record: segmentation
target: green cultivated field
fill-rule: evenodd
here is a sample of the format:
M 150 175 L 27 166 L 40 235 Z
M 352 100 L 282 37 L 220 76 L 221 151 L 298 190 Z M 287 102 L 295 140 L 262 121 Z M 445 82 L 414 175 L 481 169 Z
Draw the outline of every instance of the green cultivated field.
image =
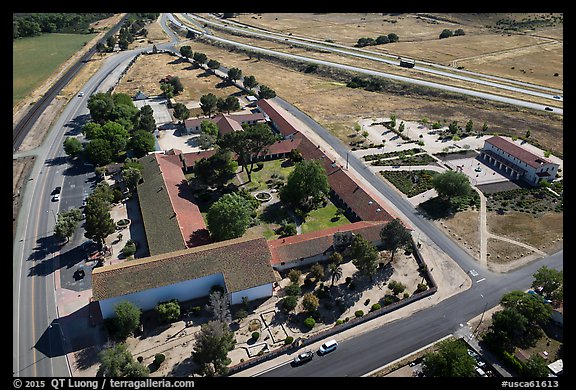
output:
M 86 42 L 90 41 L 95 34 L 63 34 L 55 33 L 53 34 L 46 34 L 36 37 L 18 39 L 13 41 L 13 106 L 16 104 L 44 82 L 56 69 L 76 52 L 83 47 Z

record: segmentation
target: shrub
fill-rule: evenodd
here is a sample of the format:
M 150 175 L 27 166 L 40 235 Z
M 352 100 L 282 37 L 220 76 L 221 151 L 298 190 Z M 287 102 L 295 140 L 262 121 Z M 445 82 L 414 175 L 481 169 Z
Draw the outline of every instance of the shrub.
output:
M 417 287 L 417 292 L 422 292 L 427 290 L 428 289 L 428 285 L 427 287 L 426 283 L 419 283 Z
M 284 290 L 287 295 L 290 296 L 299 296 L 301 293 L 301 288 L 296 284 L 292 284 L 287 286 L 286 286 Z
M 156 353 L 153 364 L 157 366 L 161 365 L 165 360 L 165 355 L 161 353 L 158 353 L 157 355 Z
M 403 298 L 408 298 L 409 297 L 409 293 L 407 292 L 406 291 L 403 295 Z
M 138 356 L 137 361 L 140 363 L 144 362 L 143 361 L 143 357 L 142 356 Z
M 258 332 L 253 332 L 251 335 L 252 339 L 256 341 L 257 340 L 259 339 L 260 335 L 260 333 Z
M 245 309 L 241 309 L 236 312 L 236 319 L 240 320 L 245 319 L 248 315 L 248 314 Z
M 335 325 L 340 325 L 344 323 L 344 321 L 339 319 L 339 320 L 336 321 Z
M 316 321 L 311 317 L 309 317 L 304 320 L 304 325 L 310 329 L 312 329 L 315 325 Z
M 364 314 L 363 310 L 358 310 L 355 312 L 355 316 L 358 318 L 363 316 Z
M 294 309 L 297 305 L 298 301 L 297 297 L 293 296 L 288 296 L 282 300 L 282 307 L 284 311 L 289 312 Z
M 126 257 L 128 257 L 134 255 L 136 251 L 136 247 L 135 243 L 131 240 L 128 240 L 125 245 L 121 251 L 122 254 Z
M 352 279 L 349 275 L 347 278 L 346 276 L 345 283 L 346 285 L 350 284 L 352 280 Z
M 300 270 L 295 269 L 291 269 L 288 274 L 288 277 L 292 283 L 297 284 L 295 283 L 299 283 L 299 280 L 302 273 Z
M 371 311 L 375 311 L 381 309 L 381 305 L 377 303 L 376 303 L 372 305 L 371 310 Z
M 191 308 L 191 312 L 195 315 L 197 316 L 199 315 L 201 310 L 201 306 L 195 306 Z
M 165 323 L 170 323 L 177 320 L 180 315 L 180 306 L 177 300 L 171 300 L 173 301 L 159 303 L 155 308 L 155 310 L 159 317 L 160 322 Z
M 287 336 L 289 337 L 286 337 L 284 341 L 284 345 L 288 345 L 292 343 L 294 340 L 292 336 Z

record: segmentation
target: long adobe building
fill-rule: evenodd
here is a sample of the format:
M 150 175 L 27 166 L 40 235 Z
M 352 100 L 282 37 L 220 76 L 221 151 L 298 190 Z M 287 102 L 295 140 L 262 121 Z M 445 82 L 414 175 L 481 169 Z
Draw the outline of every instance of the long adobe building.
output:
M 138 186 L 138 195 L 150 253 L 149 257 L 93 269 L 93 299 L 98 302 L 104 319 L 114 315 L 114 305 L 123 300 L 129 300 L 144 310 L 152 309 L 160 302 L 172 299 L 184 301 L 208 295 L 211 287 L 216 284 L 225 288 L 232 304 L 240 303 L 243 297 L 253 300 L 272 296 L 274 283 L 277 282 L 274 270 L 282 270 L 328 259 L 338 246 L 356 234 L 360 234 L 376 245 L 380 244 L 380 232 L 383 226 L 395 218 L 363 185 L 352 178 L 347 172 L 300 132 L 297 123 L 286 112 L 269 100 L 260 100 L 256 103 L 266 119 L 285 139 L 272 145 L 258 159 L 265 160 L 284 158 L 294 149 L 299 150 L 304 158 L 319 160 L 326 171 L 332 197 L 338 206 L 344 209 L 352 220 L 351 224 L 281 239 L 268 241 L 263 237 L 244 237 L 211 244 L 204 221 L 184 176 L 199 159 L 213 155 L 214 151 L 187 153 L 173 151 L 164 154 L 154 153 L 139 159 L 144 166 L 143 181 Z

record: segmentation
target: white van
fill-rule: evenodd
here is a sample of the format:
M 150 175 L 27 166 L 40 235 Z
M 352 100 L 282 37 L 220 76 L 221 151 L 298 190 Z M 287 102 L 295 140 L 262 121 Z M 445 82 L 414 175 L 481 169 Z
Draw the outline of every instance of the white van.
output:
M 338 345 L 336 341 L 337 340 L 331 339 L 320 346 L 319 351 L 320 354 L 322 355 L 332 351 L 336 349 Z

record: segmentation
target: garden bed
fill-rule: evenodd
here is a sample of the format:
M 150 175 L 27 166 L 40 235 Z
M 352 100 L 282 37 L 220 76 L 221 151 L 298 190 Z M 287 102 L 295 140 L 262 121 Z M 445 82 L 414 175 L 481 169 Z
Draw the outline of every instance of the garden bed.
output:
M 427 170 L 418 170 L 416 171 L 380 171 L 381 174 L 397 188 L 408 197 L 412 197 L 433 188 L 432 183 L 432 179 L 438 172 Z

